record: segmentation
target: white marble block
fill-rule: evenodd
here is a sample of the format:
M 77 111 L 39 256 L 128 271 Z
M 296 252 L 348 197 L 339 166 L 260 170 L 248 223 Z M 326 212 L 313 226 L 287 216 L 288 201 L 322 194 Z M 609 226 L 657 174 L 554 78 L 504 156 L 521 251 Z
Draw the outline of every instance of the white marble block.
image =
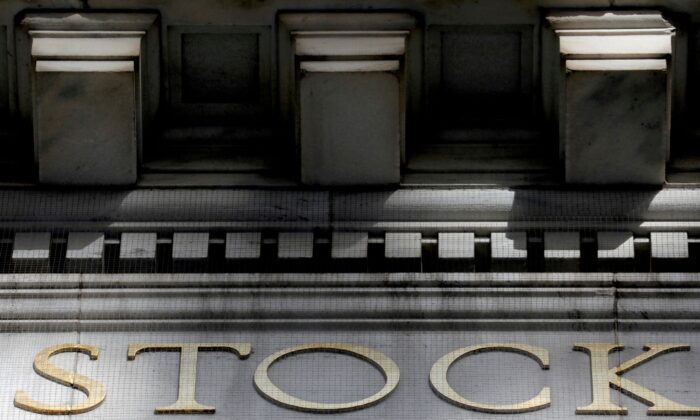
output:
M 400 89 L 398 76 L 389 72 L 373 72 L 365 74 L 346 72 L 306 72 L 300 82 L 301 150 L 302 183 L 313 185 L 396 184 L 400 179 L 400 111 L 399 107 Z
M 101 272 L 104 268 L 103 258 L 104 254 L 104 234 L 99 232 L 70 232 L 68 236 L 66 254 L 65 266 L 67 271 L 72 272 Z
M 544 255 L 545 259 L 576 259 L 580 258 L 580 234 L 577 232 L 544 232 Z
M 65 185 L 100 185 L 135 184 L 137 173 L 137 149 L 134 62 L 127 61 L 37 61 L 35 81 L 36 94 L 35 103 L 35 128 L 38 153 L 39 181 L 43 183 Z
M 157 233 L 121 233 L 120 248 L 120 259 L 149 260 L 153 260 L 156 258 L 157 242 Z
M 261 250 L 261 238 L 262 236 L 260 232 L 235 232 L 226 234 L 226 238 L 225 259 L 244 259 L 259 258 Z
M 438 257 L 441 259 L 457 258 L 466 259 L 473 259 L 475 254 L 474 243 L 474 233 L 452 232 L 447 233 L 438 233 Z
M 670 65 L 674 28 L 659 12 L 639 11 L 611 12 L 573 12 L 552 13 L 547 18 L 559 39 L 559 53 L 562 61 L 559 90 L 559 131 L 566 182 L 578 184 L 662 184 L 665 180 L 665 166 L 668 154 L 670 126 Z
M 104 234 L 99 232 L 70 232 L 68 236 L 66 255 L 66 259 L 83 260 L 99 260 L 103 258 L 104 250 Z
M 20 36 L 18 49 L 21 56 L 20 63 L 27 62 L 31 76 L 31 106 L 33 114 L 35 153 L 39 181 L 46 184 L 65 185 L 127 185 L 136 183 L 142 133 L 156 106 L 154 98 L 158 91 L 152 87 L 158 67 L 150 63 L 159 59 L 152 30 L 158 15 L 150 14 L 81 14 L 44 13 L 26 15 L 21 23 L 27 38 L 26 47 Z M 26 100 L 20 97 L 20 106 L 26 109 Z
M 118 264 L 123 272 L 154 272 L 156 267 L 157 241 L 157 234 L 152 232 L 129 232 L 121 234 L 119 253 L 119 260 Z
M 405 119 L 405 95 L 403 59 L 406 53 L 406 40 L 410 31 L 383 30 L 377 31 L 364 29 L 355 31 L 304 30 L 291 32 L 294 53 L 297 58 L 298 126 L 301 161 L 301 181 L 308 185 L 382 185 L 399 183 Z
M 548 231 L 544 233 L 544 247 L 545 271 L 556 271 L 560 272 L 579 271 L 579 267 L 581 254 L 580 247 L 580 236 L 579 232 L 554 232 Z
M 597 257 L 602 260 L 615 259 L 633 259 L 635 254 L 634 247 L 634 239 L 631 232 L 597 232 L 597 238 L 598 248 L 597 253 Z
M 15 235 L 12 256 L 13 259 L 18 260 L 45 260 L 49 259 L 51 235 L 49 232 L 33 232 L 29 233 L 16 233 Z
M 313 232 L 281 232 L 278 236 L 278 258 L 283 259 L 313 258 L 313 252 L 314 236 Z
M 208 257 L 209 239 L 209 233 L 174 233 L 173 236 L 172 258 L 175 260 L 188 260 L 205 259 Z
M 684 259 L 689 257 L 688 236 L 687 232 L 651 232 L 651 256 L 655 259 Z
M 368 248 L 369 236 L 367 232 L 333 232 L 332 236 L 331 251 L 332 258 L 367 258 L 368 254 Z
M 12 253 L 13 269 L 19 272 L 46 272 L 50 271 L 50 265 L 49 261 L 51 241 L 51 234 L 48 232 L 23 232 L 15 234 Z
M 422 254 L 421 233 L 414 233 L 402 232 L 398 233 L 392 232 L 387 232 L 385 235 L 385 258 L 397 258 L 401 259 L 408 258 L 421 258 Z
M 491 257 L 495 260 L 525 260 L 527 257 L 527 236 L 526 232 L 495 232 L 491 234 Z

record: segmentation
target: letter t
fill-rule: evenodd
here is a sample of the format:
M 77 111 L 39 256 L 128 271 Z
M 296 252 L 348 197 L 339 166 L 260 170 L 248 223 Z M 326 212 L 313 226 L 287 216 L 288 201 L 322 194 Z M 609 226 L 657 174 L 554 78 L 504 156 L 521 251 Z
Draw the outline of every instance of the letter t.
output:
M 238 355 L 240 359 L 244 359 L 250 355 L 252 346 L 248 343 L 155 343 L 151 344 L 131 344 L 128 348 L 128 360 L 134 360 L 137 354 L 144 351 L 180 351 L 179 385 L 177 401 L 172 405 L 156 408 L 154 413 L 159 414 L 173 413 L 210 414 L 215 412 L 215 407 L 202 405 L 195 400 L 195 393 L 197 373 L 197 359 L 199 351 L 229 351 Z

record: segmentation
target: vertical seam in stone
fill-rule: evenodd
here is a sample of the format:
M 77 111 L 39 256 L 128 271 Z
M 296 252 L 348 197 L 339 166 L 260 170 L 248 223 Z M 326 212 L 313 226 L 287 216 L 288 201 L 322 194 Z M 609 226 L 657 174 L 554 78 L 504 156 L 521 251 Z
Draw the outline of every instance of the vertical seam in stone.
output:
M 618 273 L 613 273 L 612 279 L 613 295 L 613 330 L 614 342 L 616 345 L 625 344 L 620 342 L 619 333 L 619 317 L 618 306 L 619 298 L 618 277 Z M 622 391 L 610 388 L 609 392 L 615 392 L 617 399 L 617 404 L 621 406 L 621 401 Z M 623 363 L 622 356 L 622 351 L 615 352 L 617 359 L 617 367 Z M 618 419 L 622 419 L 622 415 L 618 415 Z
M 78 274 L 77 306 L 77 312 L 76 329 L 77 337 L 76 341 L 78 344 L 82 344 L 81 332 L 82 322 L 81 324 L 82 312 L 82 301 L 84 285 L 84 278 L 83 274 Z M 74 360 L 73 372 L 78 372 L 78 367 L 79 358 L 80 352 L 73 352 Z M 76 393 L 72 391 L 71 396 L 71 406 L 76 405 Z

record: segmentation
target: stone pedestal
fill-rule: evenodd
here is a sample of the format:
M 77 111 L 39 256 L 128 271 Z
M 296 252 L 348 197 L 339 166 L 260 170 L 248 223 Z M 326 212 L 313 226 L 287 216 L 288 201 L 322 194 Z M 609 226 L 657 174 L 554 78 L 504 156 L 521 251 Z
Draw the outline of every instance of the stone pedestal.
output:
M 43 183 L 67 185 L 86 185 L 134 184 L 137 174 L 136 95 L 134 63 L 130 61 L 99 62 L 85 61 L 37 61 L 35 81 L 35 132 L 38 151 L 39 181 Z
M 101 13 L 78 15 L 48 14 L 28 14 L 21 22 L 29 38 L 30 70 L 33 74 L 32 98 L 35 157 L 38 168 L 38 178 L 41 183 L 63 185 L 128 185 L 136 182 L 141 140 L 145 114 L 151 114 L 154 107 L 148 76 L 149 64 L 147 49 L 149 34 L 157 16 Z
M 554 29 L 559 41 L 559 52 L 562 60 L 559 90 L 559 119 L 560 149 L 564 164 L 566 182 L 578 184 L 662 184 L 665 180 L 665 165 L 668 153 L 670 125 L 670 64 L 674 28 L 658 12 L 631 11 L 627 12 L 565 12 L 550 14 L 547 19 Z
M 387 184 L 398 183 L 400 178 L 400 84 L 398 76 L 392 72 L 373 71 L 365 74 L 352 72 L 311 72 L 305 72 L 300 81 L 300 112 L 302 180 L 305 184 L 322 185 Z
M 296 55 L 303 58 L 299 65 L 299 130 L 301 154 L 301 179 L 304 184 L 320 185 L 397 184 L 400 180 L 400 151 L 404 129 L 404 106 L 402 99 L 401 65 L 399 59 L 405 52 L 405 38 L 409 32 L 399 31 L 368 32 L 293 32 Z M 371 60 L 354 57 L 374 57 L 398 59 Z M 331 57 L 331 61 L 322 61 L 323 57 Z
M 386 185 L 399 183 L 406 118 L 407 40 L 416 21 L 402 14 L 343 13 L 335 14 L 285 14 L 281 18 L 282 31 L 289 34 L 289 38 L 281 37 L 281 49 L 287 48 L 284 43 L 292 44 L 289 52 L 293 57 L 294 86 L 289 89 L 295 100 L 294 120 L 300 156 L 301 181 L 308 185 Z

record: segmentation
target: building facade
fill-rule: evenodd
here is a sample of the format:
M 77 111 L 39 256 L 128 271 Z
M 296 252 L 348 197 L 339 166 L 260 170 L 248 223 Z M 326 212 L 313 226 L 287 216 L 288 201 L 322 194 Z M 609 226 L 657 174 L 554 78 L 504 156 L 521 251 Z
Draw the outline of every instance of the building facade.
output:
M 4 0 L 0 5 L 0 113 L 3 150 L 0 154 L 0 419 L 148 419 L 152 418 L 341 419 L 541 419 L 691 417 L 700 416 L 700 146 L 696 114 L 700 107 L 700 4 L 690 0 L 371 0 L 199 0 Z

